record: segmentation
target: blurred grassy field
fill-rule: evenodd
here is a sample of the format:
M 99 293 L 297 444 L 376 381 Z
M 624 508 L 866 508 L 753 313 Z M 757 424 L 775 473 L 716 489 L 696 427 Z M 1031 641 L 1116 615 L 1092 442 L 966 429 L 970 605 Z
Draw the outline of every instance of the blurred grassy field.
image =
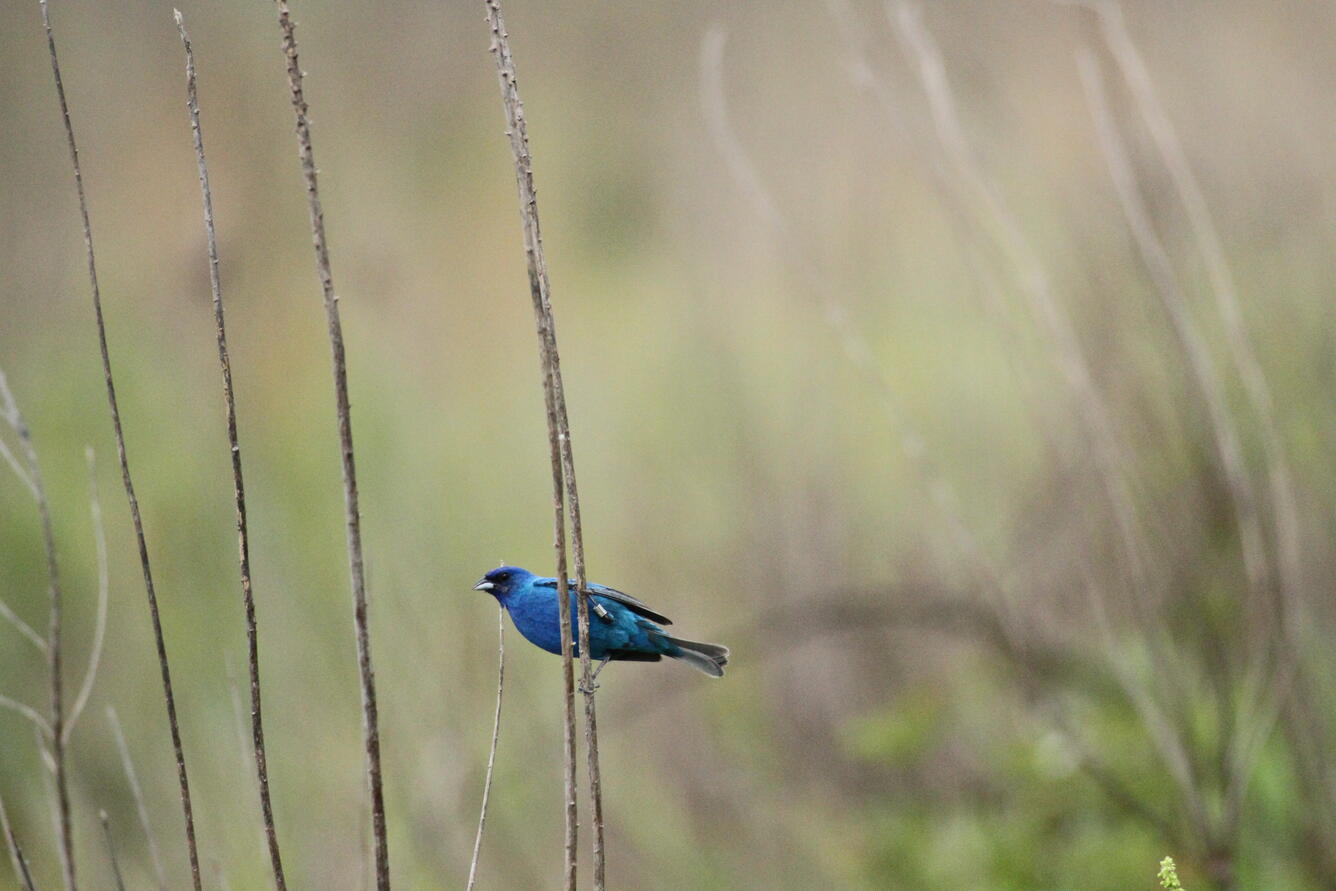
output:
M 635 593 L 675 618 L 683 634 L 733 646 L 728 679 L 714 684 L 673 665 L 610 667 L 600 696 L 610 884 L 627 888 L 1149 888 L 1160 856 L 1175 854 L 1188 888 L 1209 888 L 1216 848 L 1199 838 L 1134 709 L 1009 658 L 970 633 L 899 618 L 902 604 L 942 590 L 981 603 L 976 565 L 992 565 L 1036 639 L 1089 642 L 1086 588 L 1116 592 L 1120 572 L 1075 403 L 1052 344 L 1005 268 L 982 267 L 922 158 L 942 155 L 914 65 L 879 4 L 854 5 L 852 38 L 827 4 L 513 2 L 505 4 L 533 145 L 593 577 Z M 551 574 L 550 484 L 537 361 L 510 162 L 481 4 L 298 2 L 295 11 L 349 356 L 395 879 L 404 888 L 455 887 L 467 874 L 494 696 L 495 603 L 469 586 L 500 559 Z M 52 11 L 89 194 L 113 362 L 159 590 L 209 887 L 264 888 L 268 880 L 246 739 L 245 649 L 226 446 L 198 193 L 171 2 L 53 2 Z M 328 354 L 273 9 L 259 1 L 183 6 L 197 56 L 250 504 L 272 785 L 279 832 L 294 888 L 362 888 L 367 868 L 360 720 Z M 1134 460 L 1138 514 L 1152 543 L 1157 617 L 1200 692 L 1222 677 L 1226 692 L 1183 719 L 1205 775 L 1237 687 L 1249 619 L 1229 504 L 1212 469 L 1211 438 L 1169 323 L 1130 239 L 1083 97 L 1073 53 L 1088 45 L 1118 82 L 1089 14 L 1056 4 L 959 2 L 927 8 L 973 149 L 1038 255 Z M 1333 628 L 1333 244 L 1336 240 L 1336 19 L 1325 4 L 1127 2 L 1125 13 L 1218 224 L 1299 493 L 1305 703 L 1321 753 L 1336 717 L 1325 637 Z M 51 495 L 66 589 L 71 677 L 81 672 L 93 624 L 96 583 L 83 448 L 93 446 L 111 550 L 111 611 L 104 666 L 70 753 L 80 867 L 90 888 L 111 882 L 96 814 L 106 808 L 130 887 L 151 885 L 151 864 L 103 712 L 121 713 L 173 886 L 186 880 L 180 813 L 146 609 L 105 406 L 74 195 L 36 1 L 0 5 L 0 363 L 32 426 Z M 559 663 L 511 636 L 498 770 L 481 869 L 483 887 L 557 887 L 561 834 Z M 1336 795 L 1303 780 L 1284 716 L 1258 764 L 1229 854 L 1237 888 L 1331 887 Z M 1259 486 L 1267 467 L 1190 228 L 1130 97 L 1114 89 L 1137 176 L 1205 335 Z M 44 888 L 59 881 L 48 795 L 29 725 L 0 711 L 0 789 Z M 0 475 L 0 597 L 36 628 L 45 628 L 45 570 L 39 528 L 25 489 Z M 789 233 L 778 239 L 730 172 L 702 109 L 701 41 L 713 24 L 725 28 L 729 115 Z M 0 693 L 44 706 L 47 676 L 38 652 L 0 624 Z M 894 413 L 827 322 L 830 301 L 842 308 L 897 400 Z M 1152 823 L 1093 778 L 1072 742 L 1081 738 L 1173 832 Z M 896 106 L 889 114 L 849 74 L 862 51 Z M 1111 658 L 1145 678 L 1145 648 L 1127 631 Z M 980 551 L 963 553 L 957 520 Z

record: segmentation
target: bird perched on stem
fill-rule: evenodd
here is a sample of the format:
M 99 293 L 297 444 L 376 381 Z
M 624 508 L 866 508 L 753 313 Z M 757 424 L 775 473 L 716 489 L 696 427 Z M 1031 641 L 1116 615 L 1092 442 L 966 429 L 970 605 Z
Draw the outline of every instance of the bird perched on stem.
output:
M 721 677 L 729 656 L 728 647 L 671 637 L 661 626 L 671 624 L 670 620 L 651 609 L 638 599 L 612 588 L 591 583 L 588 587 L 590 657 L 601 661 L 593 677 L 610 661 L 658 661 L 665 656 L 683 661 L 713 677 Z M 474 589 L 489 592 L 507 610 L 515 626 L 524 638 L 547 652 L 560 655 L 562 651 L 557 579 L 536 576 L 527 570 L 511 566 L 502 566 L 489 572 L 474 585 Z M 571 579 L 569 586 L 571 625 L 570 630 L 574 654 L 579 655 L 577 625 L 576 582 Z

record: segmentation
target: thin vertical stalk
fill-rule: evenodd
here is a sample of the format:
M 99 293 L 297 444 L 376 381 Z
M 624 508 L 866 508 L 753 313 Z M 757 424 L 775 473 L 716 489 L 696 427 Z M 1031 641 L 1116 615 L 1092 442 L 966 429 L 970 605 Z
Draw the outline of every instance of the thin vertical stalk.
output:
M 505 608 L 501 607 L 498 614 L 498 684 L 493 731 L 486 770 L 479 820 L 472 856 L 466 891 L 472 891 L 475 885 L 481 844 L 486 820 L 499 737 L 504 681 L 504 660 Z
M 559 620 L 561 624 L 565 715 L 564 774 L 566 801 L 565 882 L 567 889 L 575 888 L 578 822 L 575 786 L 575 731 L 572 646 L 566 629 L 570 628 L 564 501 L 570 496 L 571 527 L 577 574 L 579 628 L 583 689 L 586 693 L 586 740 L 589 753 L 590 786 L 594 826 L 594 887 L 604 887 L 604 859 L 601 790 L 598 762 L 596 716 L 590 680 L 586 586 L 582 536 L 570 434 L 550 299 L 550 283 L 543 249 L 526 122 L 518 90 L 516 72 L 498 0 L 485 0 L 487 18 L 492 37 L 490 47 L 496 62 L 511 149 L 514 157 L 528 273 L 543 372 L 544 392 L 553 475 L 554 535 L 557 564 Z
M 47 641 L 51 711 L 50 730 L 58 819 L 60 850 L 65 885 L 71 891 L 77 888 L 65 749 L 66 736 L 64 732 L 62 634 L 62 594 L 49 500 L 45 491 L 37 453 L 28 426 L 9 388 L 4 374 L 0 371 L 0 412 L 18 435 L 41 524 L 48 573 L 50 613 Z
M 88 272 L 105 384 L 123 482 L 135 532 L 162 679 L 165 702 L 177 769 L 193 887 L 200 891 L 201 879 L 188 777 L 168 659 L 141 515 L 131 476 L 113 378 L 97 275 L 91 225 L 73 128 L 62 79 L 46 0 L 39 0 L 49 51 L 55 85 L 73 170 L 86 250 Z
M 363 710 L 364 738 L 370 794 L 377 888 L 382 891 L 390 888 L 390 868 L 382 780 L 377 697 L 371 656 L 358 491 L 355 466 L 345 352 L 340 317 L 333 281 L 308 118 L 308 107 L 303 94 L 303 74 L 298 59 L 294 24 L 285 0 L 276 0 L 294 112 L 301 167 L 307 193 L 317 272 L 322 290 L 330 341 L 345 502 L 346 529 Z
M 568 498 L 567 502 L 577 586 L 577 633 L 580 653 L 581 675 L 580 689 L 584 696 L 585 714 L 585 738 L 591 802 L 593 879 L 595 891 L 601 891 L 605 886 L 604 818 L 602 804 L 596 706 L 591 671 L 588 585 L 578 491 L 576 480 L 570 428 L 556 340 L 555 324 L 549 302 L 546 306 L 549 317 L 547 330 L 551 368 L 563 468 Z
M 250 568 L 248 525 L 240 445 L 229 351 L 227 345 L 217 243 L 209 178 L 202 137 L 193 49 L 179 9 L 173 11 L 183 45 L 186 59 L 187 101 L 202 197 L 203 213 L 208 252 L 210 281 L 227 424 L 233 479 L 240 579 L 248 643 L 252 738 L 261 812 L 275 884 L 279 891 L 285 891 L 286 884 L 270 795 L 262 713 L 257 620 Z

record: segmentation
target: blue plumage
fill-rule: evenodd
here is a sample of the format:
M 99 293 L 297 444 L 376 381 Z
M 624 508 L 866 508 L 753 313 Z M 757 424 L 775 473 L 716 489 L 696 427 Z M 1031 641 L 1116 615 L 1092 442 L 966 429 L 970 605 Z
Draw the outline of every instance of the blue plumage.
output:
M 672 637 L 662 626 L 672 622 L 635 598 L 615 589 L 590 583 L 590 658 L 605 664 L 611 660 L 638 661 L 658 661 L 664 656 L 682 660 L 715 677 L 720 677 L 728 660 L 728 649 L 719 645 L 700 643 Z M 523 568 L 503 566 L 488 573 L 474 587 L 492 594 L 508 612 L 517 630 L 531 643 L 552 654 L 560 654 L 562 648 L 556 579 L 538 577 Z M 578 656 L 576 585 L 573 579 L 569 585 L 571 616 L 571 639 Z

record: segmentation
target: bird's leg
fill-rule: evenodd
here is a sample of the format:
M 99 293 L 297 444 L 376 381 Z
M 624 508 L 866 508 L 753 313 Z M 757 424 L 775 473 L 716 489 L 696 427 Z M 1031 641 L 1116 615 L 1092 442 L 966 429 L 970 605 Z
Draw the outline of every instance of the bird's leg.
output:
M 587 689 L 583 682 L 578 686 L 581 692 L 587 694 L 591 694 L 600 687 L 596 682 L 598 675 L 611 660 L 611 655 L 607 655 L 601 660 L 590 678 L 589 685 Z

